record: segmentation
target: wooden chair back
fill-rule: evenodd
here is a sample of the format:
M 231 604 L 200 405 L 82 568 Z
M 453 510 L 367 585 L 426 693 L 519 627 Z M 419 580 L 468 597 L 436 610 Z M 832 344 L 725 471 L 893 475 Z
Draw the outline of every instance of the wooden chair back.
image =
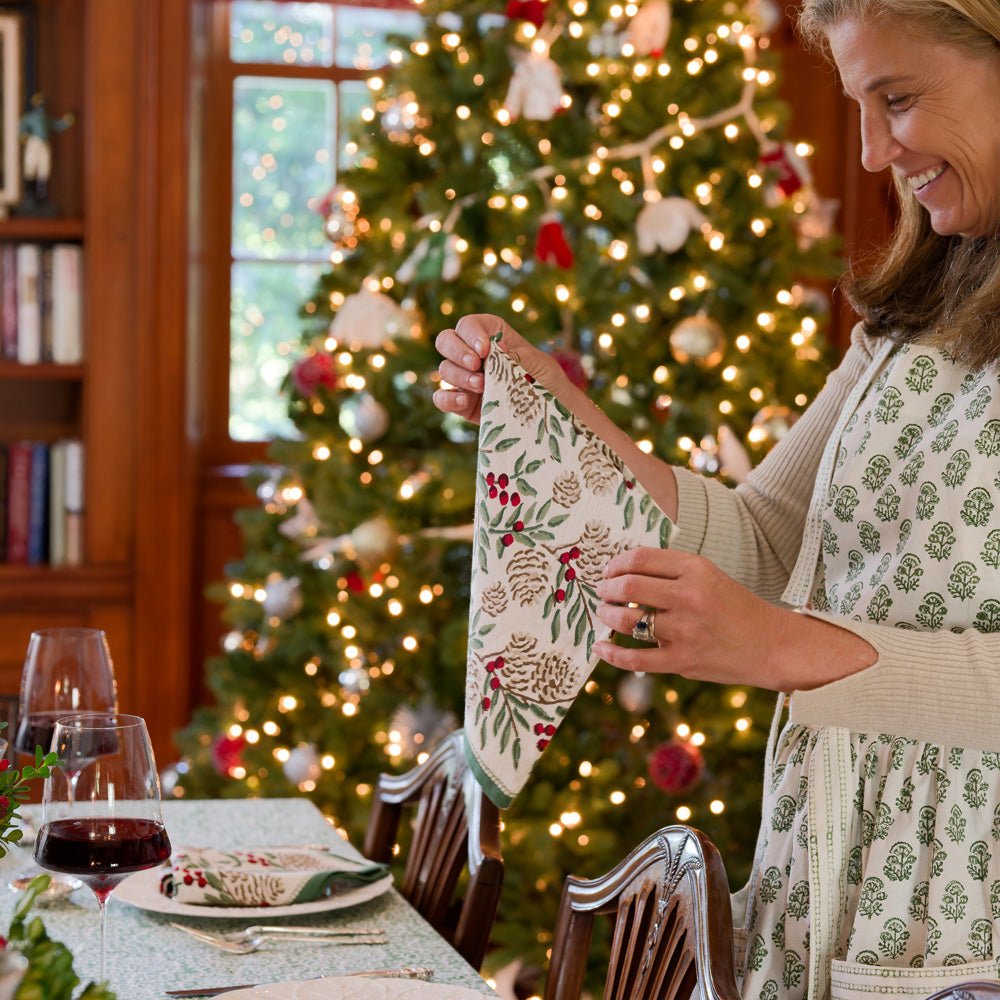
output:
M 1000 981 L 968 981 L 937 992 L 930 996 L 927 1000 L 1000 1000 Z
M 740 1000 L 735 974 L 729 886 L 721 856 L 705 835 L 690 827 L 672 825 L 654 833 L 605 876 L 588 881 L 571 876 L 565 880 L 544 1000 L 578 1000 L 581 994 L 596 913 L 613 917 L 612 952 L 604 990 L 604 1000 Z
M 443 934 L 473 967 L 480 969 L 498 908 L 503 878 L 503 862 L 500 846 L 500 818 L 498 808 L 485 797 L 467 763 L 463 748 L 464 734 L 460 729 L 443 740 L 423 763 L 401 776 L 383 774 L 378 781 L 362 851 L 369 859 L 391 863 L 404 807 L 414 809 L 412 836 L 405 860 L 400 892 L 436 930 Z M 462 897 L 457 893 L 463 871 L 469 872 Z

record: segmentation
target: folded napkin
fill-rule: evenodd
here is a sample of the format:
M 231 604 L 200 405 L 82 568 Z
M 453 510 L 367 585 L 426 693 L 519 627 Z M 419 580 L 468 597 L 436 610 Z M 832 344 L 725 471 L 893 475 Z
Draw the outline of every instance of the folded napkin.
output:
M 595 591 L 609 558 L 623 550 L 640 546 L 667 547 L 675 527 L 616 454 L 495 343 L 488 356 L 480 427 L 465 708 L 465 754 L 484 791 L 498 807 L 506 807 L 524 786 L 533 767 L 598 661 L 591 651 L 594 643 L 611 633 L 594 615 L 599 601 Z
M 337 894 L 354 887 L 376 881 L 388 873 L 387 865 L 338 857 L 324 851 L 294 848 L 267 848 L 227 851 L 210 848 L 188 847 L 173 853 L 171 870 L 161 879 L 160 891 L 180 903 L 194 905 L 237 907 L 259 907 L 291 905 Z

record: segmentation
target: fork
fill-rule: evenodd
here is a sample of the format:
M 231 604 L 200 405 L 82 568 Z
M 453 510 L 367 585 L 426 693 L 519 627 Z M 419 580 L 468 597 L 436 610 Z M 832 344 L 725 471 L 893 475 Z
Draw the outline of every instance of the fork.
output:
M 235 954 L 248 954 L 256 951 L 271 937 L 280 936 L 288 940 L 309 941 L 331 945 L 362 944 L 386 944 L 385 932 L 378 928 L 323 928 L 283 927 L 260 925 L 250 926 L 243 931 L 224 934 L 215 934 L 171 921 L 171 926 L 224 951 Z

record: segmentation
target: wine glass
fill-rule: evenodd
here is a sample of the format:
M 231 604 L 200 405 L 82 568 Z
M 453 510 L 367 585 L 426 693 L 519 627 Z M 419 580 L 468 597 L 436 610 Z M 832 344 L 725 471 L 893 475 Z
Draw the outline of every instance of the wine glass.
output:
M 85 713 L 59 719 L 55 726 L 51 747 L 60 758 L 44 784 L 42 821 L 35 844 L 34 858 L 46 870 L 72 875 L 89 885 L 98 900 L 100 916 L 100 979 L 106 982 L 106 902 L 113 889 L 130 874 L 158 866 L 170 856 L 171 846 L 162 818 L 158 775 L 146 725 L 142 717 L 113 713 Z

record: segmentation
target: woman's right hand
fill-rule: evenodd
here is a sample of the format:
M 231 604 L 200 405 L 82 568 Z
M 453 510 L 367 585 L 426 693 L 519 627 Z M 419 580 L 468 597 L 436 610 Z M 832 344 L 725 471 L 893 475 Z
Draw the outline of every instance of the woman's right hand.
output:
M 432 401 L 444 413 L 455 413 L 475 424 L 480 420 L 484 381 L 483 364 L 489 352 L 492 338 L 501 333 L 500 346 L 530 374 L 552 391 L 564 375 L 562 369 L 554 358 L 530 344 L 498 316 L 487 314 L 471 314 L 459 319 L 454 329 L 443 330 L 436 336 L 435 347 L 444 358 L 438 369 L 441 379 L 454 388 L 435 390 Z

